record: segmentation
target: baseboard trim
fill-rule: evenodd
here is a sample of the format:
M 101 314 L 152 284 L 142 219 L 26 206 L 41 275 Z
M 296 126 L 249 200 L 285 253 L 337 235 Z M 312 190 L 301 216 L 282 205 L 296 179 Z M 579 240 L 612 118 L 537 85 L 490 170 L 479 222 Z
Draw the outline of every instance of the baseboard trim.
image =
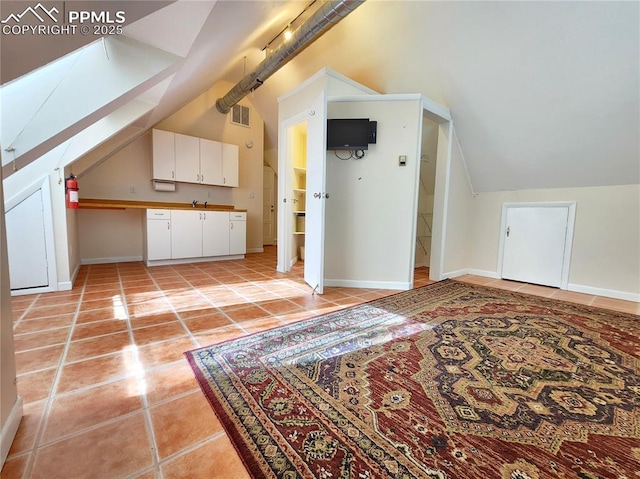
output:
M 443 279 L 455 278 L 456 277 L 462 276 L 466 274 L 468 274 L 469 269 L 461 269 L 456 271 L 448 272 L 443 274 Z
M 499 276 L 498 272 L 485 270 L 472 269 L 468 269 L 467 274 L 479 276 L 486 277 L 494 279 L 500 279 L 500 274 Z
M 23 401 L 21 397 L 17 396 L 16 400 L 8 417 L 0 433 L 0 469 L 1 469 L 9 453 L 13 440 L 14 440 L 23 415 Z
M 361 288 L 374 289 L 406 290 L 411 289 L 412 285 L 408 282 L 396 282 L 374 281 L 348 280 L 332 279 L 324 279 L 324 286 L 333 287 Z
M 147 260 L 145 264 L 150 267 L 154 266 L 173 265 L 188 263 L 194 263 L 211 262 L 244 259 L 246 255 L 230 255 L 226 256 L 218 256 L 210 257 L 190 258 L 172 259 L 164 260 Z
M 89 258 L 81 259 L 81 265 L 106 264 L 112 263 L 131 262 L 143 261 L 143 256 L 129 256 L 127 257 L 116 257 L 94 258 Z
M 293 258 L 290 261 L 289 265 L 289 269 L 290 269 L 299 261 L 299 257 L 297 256 Z
M 264 252 L 264 248 L 262 247 L 258 248 L 248 248 L 246 252 L 249 253 L 262 253 Z
M 589 286 L 572 283 L 569 283 L 567 289 L 570 291 L 600 296 L 623 300 L 640 303 L 640 294 L 608 289 Z

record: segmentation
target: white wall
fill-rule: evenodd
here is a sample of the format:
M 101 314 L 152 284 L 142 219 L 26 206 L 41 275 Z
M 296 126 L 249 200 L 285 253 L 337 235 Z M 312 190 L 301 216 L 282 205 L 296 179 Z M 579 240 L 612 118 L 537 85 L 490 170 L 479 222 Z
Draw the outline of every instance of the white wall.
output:
M 446 237 L 444 247 L 444 266 L 443 271 L 445 276 L 456 276 L 469 266 L 470 258 L 472 213 L 471 209 L 472 201 L 472 193 L 460 148 L 456 138 L 456 132 L 453 128 L 453 140 L 449 175 L 448 196 L 448 201 L 446 205 Z
M 222 115 L 215 107 L 215 101 L 229 89 L 230 84 L 223 82 L 217 84 L 155 127 L 160 129 L 239 145 L 239 188 L 233 188 L 177 183 L 176 192 L 159 192 L 152 189 L 151 176 L 152 172 L 151 141 L 149 132 L 137 139 L 105 161 L 91 169 L 79 179 L 81 198 L 117 199 L 147 201 L 190 202 L 196 199 L 200 203 L 231 205 L 239 209 L 247 209 L 247 251 L 262 251 L 263 139 L 263 121 L 246 98 L 240 103 L 250 107 L 251 128 L 230 124 L 229 115 Z M 79 232 L 81 256 L 83 262 L 130 260 L 142 257 L 142 223 L 139 211 L 119 212 L 101 210 L 85 210 L 79 214 Z M 105 241 L 106 229 L 117 231 L 119 240 L 115 242 Z M 249 140 L 253 143 L 252 149 L 245 146 Z
M 325 275 L 327 285 L 350 281 L 385 283 L 387 287 L 404 288 L 412 282 L 415 245 L 416 208 L 420 152 L 420 128 L 422 113 L 422 104 L 420 100 L 353 101 L 329 103 L 328 118 L 369 118 L 378 122 L 377 144 L 370 146 L 363 159 L 339 160 L 332 151 L 327 152 L 327 192 L 331 197 L 326 200 Z M 398 155 L 407 155 L 407 166 L 399 167 Z
M 506 202 L 576 201 L 576 219 L 569 277 L 569 289 L 631 299 L 640 300 L 640 185 L 511 191 L 507 192 L 479 193 L 472 201 L 468 218 L 472 220 L 471 233 L 471 251 L 470 268 L 489 274 L 500 274 L 497 270 L 502 204 Z

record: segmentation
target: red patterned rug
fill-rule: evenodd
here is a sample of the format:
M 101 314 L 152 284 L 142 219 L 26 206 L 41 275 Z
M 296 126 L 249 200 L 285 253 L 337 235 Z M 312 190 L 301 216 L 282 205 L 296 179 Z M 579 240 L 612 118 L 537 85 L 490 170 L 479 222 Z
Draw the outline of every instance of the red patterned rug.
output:
M 256 335 L 185 353 L 204 392 L 253 478 L 375 479 L 379 478 L 534 479 L 538 478 L 625 479 L 640 478 L 640 317 L 448 280 Z

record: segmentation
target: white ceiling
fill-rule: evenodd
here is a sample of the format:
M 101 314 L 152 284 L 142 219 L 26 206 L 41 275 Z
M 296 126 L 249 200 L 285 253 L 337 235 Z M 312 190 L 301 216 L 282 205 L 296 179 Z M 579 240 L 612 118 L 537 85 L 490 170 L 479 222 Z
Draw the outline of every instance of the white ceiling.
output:
M 369 0 L 266 81 L 250 98 L 265 121 L 267 149 L 277 146 L 277 98 L 325 66 L 383 93 L 422 93 L 450 108 L 475 192 L 503 190 L 640 183 L 640 46 L 640 2 L 471 2 L 383 1 Z M 204 2 L 178 1 L 128 27 L 130 36 L 183 57 L 157 106 L 135 126 L 148 129 L 186 104 L 220 80 L 237 82 L 264 58 L 262 47 L 306 6 L 301 1 L 238 1 L 221 0 Z

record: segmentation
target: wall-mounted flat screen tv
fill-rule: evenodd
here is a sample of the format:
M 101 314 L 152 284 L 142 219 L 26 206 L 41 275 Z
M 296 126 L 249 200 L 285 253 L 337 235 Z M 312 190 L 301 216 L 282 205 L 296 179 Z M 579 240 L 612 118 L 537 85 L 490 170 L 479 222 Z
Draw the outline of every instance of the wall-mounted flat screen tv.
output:
M 377 121 L 371 121 L 367 118 L 351 118 L 347 119 L 327 119 L 327 150 L 367 150 L 369 144 L 375 144 L 377 133 Z

